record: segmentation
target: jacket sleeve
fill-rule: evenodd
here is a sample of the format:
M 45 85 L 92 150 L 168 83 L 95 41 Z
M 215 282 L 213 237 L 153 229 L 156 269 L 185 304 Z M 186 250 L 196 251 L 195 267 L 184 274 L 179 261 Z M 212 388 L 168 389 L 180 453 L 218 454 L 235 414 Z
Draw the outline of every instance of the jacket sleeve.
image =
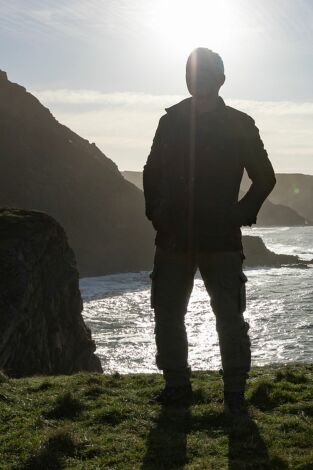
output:
M 250 116 L 245 126 L 244 138 L 243 159 L 244 166 L 252 183 L 249 189 L 238 203 L 237 208 L 237 212 L 241 225 L 251 225 L 256 223 L 258 213 L 263 203 L 274 187 L 276 183 L 275 173 L 259 134 L 259 129 L 256 127 L 253 119 Z
M 165 116 L 162 116 L 159 122 L 147 160 L 143 170 L 143 185 L 145 201 L 145 212 L 148 219 L 152 221 L 156 210 L 160 205 L 162 201 L 161 186 L 162 188 L 163 160 L 163 156 L 164 120 Z

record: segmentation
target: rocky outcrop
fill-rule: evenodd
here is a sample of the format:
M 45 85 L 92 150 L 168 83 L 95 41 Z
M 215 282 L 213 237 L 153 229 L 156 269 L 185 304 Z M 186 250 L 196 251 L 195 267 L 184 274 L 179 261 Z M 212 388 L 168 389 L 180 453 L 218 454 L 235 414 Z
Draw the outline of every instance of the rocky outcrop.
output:
M 36 374 L 70 374 L 81 370 L 102 372 L 99 358 L 94 354 L 95 344 L 91 337 L 91 332 L 82 319 L 82 302 L 78 282 L 78 273 L 73 252 L 68 244 L 64 230 L 54 219 L 44 213 L 31 211 L 0 209 L 0 281 L 1 285 L 0 300 L 0 369 L 10 376 L 24 376 Z
M 268 249 L 265 245 L 261 237 L 257 236 L 243 236 L 242 238 L 245 257 L 244 264 L 247 267 L 262 266 L 279 267 L 283 265 L 292 265 L 300 267 L 307 267 L 308 262 L 302 261 L 298 258 L 298 256 L 282 254 L 277 254 Z
M 123 178 L 115 163 L 105 156 L 98 148 L 59 123 L 39 101 L 22 87 L 9 81 L 3 72 L 0 79 L 0 206 L 12 207 L 43 211 L 54 217 L 64 228 L 76 256 L 80 275 L 83 276 L 149 269 L 153 259 L 153 245 L 154 233 L 151 225 L 144 216 L 144 199 L 141 191 Z

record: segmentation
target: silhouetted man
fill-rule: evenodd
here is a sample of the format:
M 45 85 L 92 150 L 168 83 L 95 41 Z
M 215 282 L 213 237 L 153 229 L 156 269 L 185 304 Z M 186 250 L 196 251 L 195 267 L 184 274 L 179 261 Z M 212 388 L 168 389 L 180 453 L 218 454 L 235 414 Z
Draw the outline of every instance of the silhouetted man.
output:
M 251 361 L 250 342 L 248 334 L 249 324 L 244 320 L 243 313 L 246 307 L 245 287 L 246 277 L 241 267 L 244 258 L 240 226 L 253 224 L 264 201 L 276 183 L 274 172 L 254 121 L 250 116 L 225 104 L 218 91 L 225 81 L 223 62 L 219 55 L 206 48 L 197 48 L 190 54 L 186 67 L 186 79 L 188 90 L 192 96 L 167 109 L 167 114 L 161 117 L 143 173 L 146 214 L 156 230 L 154 268 L 152 274 L 151 304 L 155 313 L 156 365 L 163 373 L 166 387 L 152 399 L 163 404 L 189 400 L 193 394 L 190 381 L 191 369 L 188 363 L 188 346 L 184 319 L 197 267 L 204 281 L 215 317 L 220 346 L 224 387 L 224 410 L 232 412 L 242 412 L 245 408 L 244 393 Z M 239 190 L 244 168 L 253 182 L 243 198 L 238 202 Z

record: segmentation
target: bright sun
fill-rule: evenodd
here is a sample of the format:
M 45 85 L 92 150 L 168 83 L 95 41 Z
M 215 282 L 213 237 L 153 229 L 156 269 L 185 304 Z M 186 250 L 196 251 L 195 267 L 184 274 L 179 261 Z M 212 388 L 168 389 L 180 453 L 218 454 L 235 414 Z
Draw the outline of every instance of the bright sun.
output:
M 235 2 L 232 0 L 164 0 L 158 0 L 153 3 L 153 8 L 150 14 L 151 25 L 158 34 L 171 48 L 178 49 L 185 54 L 195 47 L 201 46 L 210 48 L 218 52 L 223 51 L 227 48 L 231 47 L 232 39 L 240 26 L 239 12 L 235 7 Z

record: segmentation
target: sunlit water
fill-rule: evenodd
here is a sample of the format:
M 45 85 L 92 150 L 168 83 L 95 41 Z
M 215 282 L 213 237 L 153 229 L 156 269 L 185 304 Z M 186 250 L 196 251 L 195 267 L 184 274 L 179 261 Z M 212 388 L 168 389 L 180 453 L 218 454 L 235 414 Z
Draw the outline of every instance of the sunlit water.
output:
M 80 279 L 80 284 L 84 305 L 83 317 L 90 327 L 97 346 L 97 353 L 101 359 L 104 372 L 158 372 L 155 363 L 154 322 L 154 314 L 150 307 L 150 283 L 149 272 L 139 272 Z M 247 287 L 247 308 L 244 315 L 250 326 L 250 335 L 252 346 L 252 365 L 263 365 L 275 362 L 304 361 L 313 361 L 313 264 L 308 269 L 300 268 L 262 268 L 244 269 L 248 278 Z M 193 370 L 217 369 L 221 367 L 219 350 L 214 317 L 202 279 L 197 273 L 185 321 L 187 329 L 189 345 L 189 362 Z M 256 228 L 244 230 L 244 234 L 261 235 L 268 248 L 278 253 L 297 254 L 302 259 L 309 260 L 313 259 L 313 227 Z

